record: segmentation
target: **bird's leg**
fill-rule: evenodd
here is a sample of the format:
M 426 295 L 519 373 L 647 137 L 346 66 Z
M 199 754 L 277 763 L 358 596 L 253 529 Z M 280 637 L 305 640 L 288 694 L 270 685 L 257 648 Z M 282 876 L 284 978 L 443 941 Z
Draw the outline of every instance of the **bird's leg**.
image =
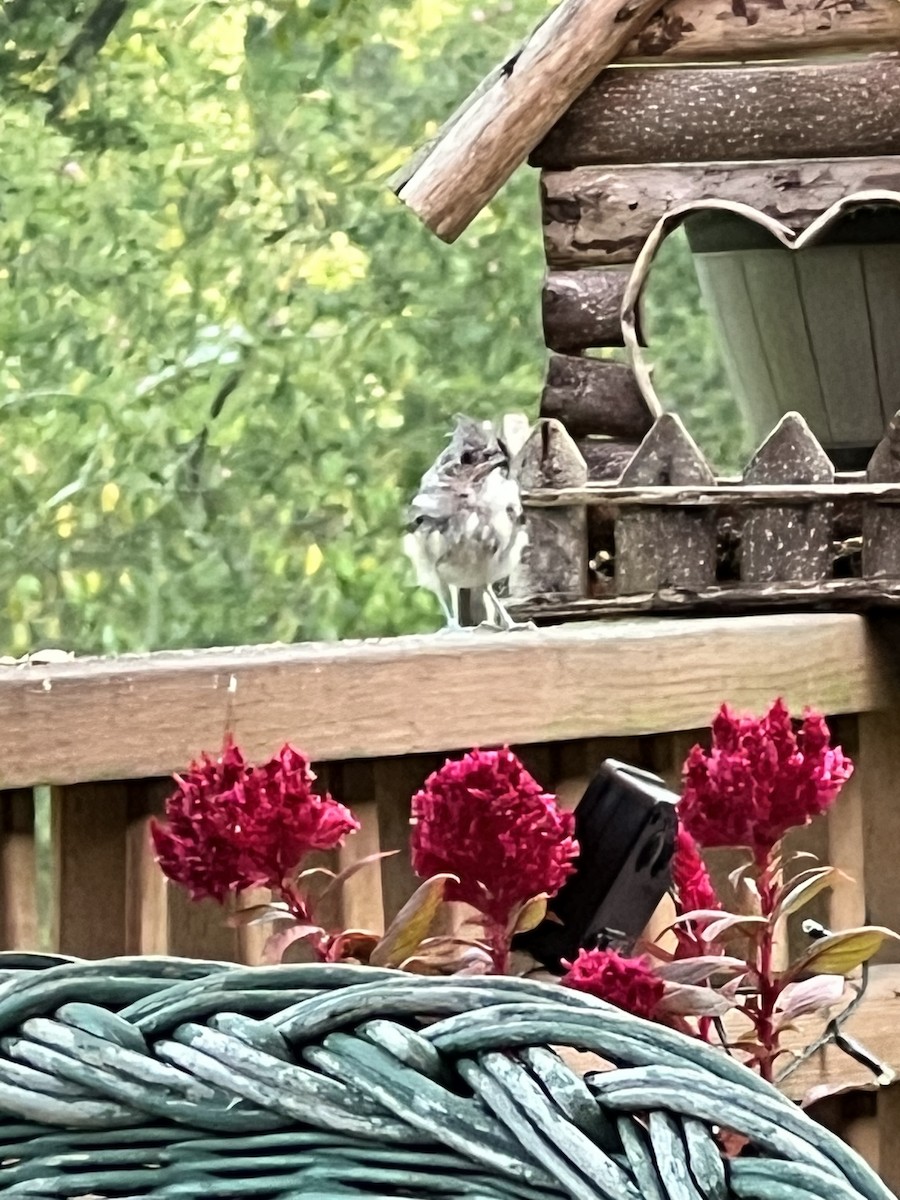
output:
M 443 585 L 435 592 L 446 622 L 441 632 L 458 632 L 460 628 L 458 612 L 458 595 L 452 587 Z
M 525 629 L 536 629 L 534 622 L 516 622 L 496 593 L 492 584 L 488 584 L 485 588 L 486 603 L 489 600 L 498 621 L 493 623 L 497 628 L 507 631 Z
M 444 585 L 440 592 L 436 592 L 445 618 L 445 624 L 440 633 L 452 633 L 471 632 L 473 627 L 462 622 L 462 611 L 460 589 L 449 585 Z

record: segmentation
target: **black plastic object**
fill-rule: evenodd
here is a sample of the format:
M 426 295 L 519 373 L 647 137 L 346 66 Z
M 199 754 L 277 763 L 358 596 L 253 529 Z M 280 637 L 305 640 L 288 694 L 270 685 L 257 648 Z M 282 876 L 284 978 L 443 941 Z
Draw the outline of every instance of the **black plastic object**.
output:
M 572 960 L 582 948 L 612 945 L 626 953 L 642 933 L 671 884 L 671 865 L 677 827 L 676 805 L 678 798 L 659 777 L 611 759 L 604 761 L 575 810 L 576 834 L 580 847 L 577 869 L 550 904 L 548 918 L 532 931 L 515 937 L 514 948 L 526 951 L 550 970 L 559 970 L 561 960 Z

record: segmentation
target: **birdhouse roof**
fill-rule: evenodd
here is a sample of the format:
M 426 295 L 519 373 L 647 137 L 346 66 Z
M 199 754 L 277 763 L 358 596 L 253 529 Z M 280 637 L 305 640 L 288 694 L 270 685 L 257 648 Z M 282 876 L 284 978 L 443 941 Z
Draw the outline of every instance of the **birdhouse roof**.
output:
M 435 137 L 390 181 L 395 194 L 442 240 L 454 242 L 602 71 L 611 65 L 729 62 L 800 57 L 813 53 L 842 52 L 900 46 L 900 4 L 895 0 L 865 0 L 860 4 L 823 5 L 817 0 L 696 0 L 562 0 L 512 54 L 496 67 L 443 125 Z

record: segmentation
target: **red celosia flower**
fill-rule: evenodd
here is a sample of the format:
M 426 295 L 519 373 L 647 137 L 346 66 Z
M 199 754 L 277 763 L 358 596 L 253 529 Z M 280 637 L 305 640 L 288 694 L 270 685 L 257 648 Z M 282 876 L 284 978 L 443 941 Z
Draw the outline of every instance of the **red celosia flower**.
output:
M 645 957 L 627 958 L 611 949 L 589 951 L 581 950 L 574 963 L 563 963 L 568 973 L 561 979 L 564 985 L 604 1000 L 635 1015 L 651 1019 L 656 1015 L 665 990 L 664 981 L 655 975 L 649 962 Z
M 679 821 L 671 869 L 673 885 L 675 889 L 680 908 L 685 912 L 721 908 L 721 903 L 713 885 L 708 871 L 699 852 L 696 841 Z
M 449 761 L 430 777 L 412 800 L 412 862 L 417 875 L 425 878 L 441 873 L 455 874 L 461 881 L 448 889 L 447 899 L 468 903 L 483 913 L 495 927 L 506 927 L 511 915 L 524 903 L 542 893 L 554 895 L 574 869 L 572 861 L 579 851 L 574 838 L 574 816 L 560 809 L 555 796 L 546 793 L 509 748 L 491 751 L 474 750 L 458 761 Z
M 183 776 L 176 776 L 177 790 L 166 800 L 166 824 L 153 822 L 151 832 L 159 864 L 169 878 L 187 888 L 194 900 L 209 897 L 222 903 L 228 895 L 256 886 L 279 890 L 309 851 L 334 849 L 359 826 L 349 811 L 329 795 L 319 796 L 312 789 L 315 777 L 305 756 L 288 744 L 271 761 L 257 767 L 250 764 L 230 740 L 216 761 L 205 755 Z
M 720 909 L 722 906 L 694 839 L 679 821 L 671 868 L 673 885 L 680 915 L 701 910 Z M 696 936 L 708 922 L 697 922 L 699 928 L 689 929 L 682 925 L 676 926 L 675 931 L 678 942 L 678 957 L 701 953 L 709 953 L 710 948 L 700 944 Z
M 724 705 L 712 725 L 712 750 L 708 753 L 694 746 L 685 765 L 684 788 L 678 811 L 683 825 L 701 847 L 740 846 L 751 848 L 760 863 L 790 828 L 801 826 L 828 809 L 853 770 L 852 762 L 837 748 L 830 747 L 830 735 L 823 716 L 809 711 L 796 734 L 786 706 L 779 699 L 762 719 L 736 715 Z

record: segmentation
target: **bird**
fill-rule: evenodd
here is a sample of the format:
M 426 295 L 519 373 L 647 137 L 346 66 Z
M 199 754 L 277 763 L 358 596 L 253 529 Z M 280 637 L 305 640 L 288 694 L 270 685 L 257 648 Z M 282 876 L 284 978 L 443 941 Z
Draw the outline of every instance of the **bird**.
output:
M 495 592 L 495 584 L 509 577 L 517 564 L 527 543 L 524 512 L 518 484 L 512 475 L 509 451 L 490 423 L 459 414 L 447 446 L 424 475 L 410 506 L 404 548 L 414 567 L 419 585 L 432 591 L 438 597 L 448 630 L 460 630 L 460 589 L 483 593 L 488 627 L 506 630 L 520 628 Z

